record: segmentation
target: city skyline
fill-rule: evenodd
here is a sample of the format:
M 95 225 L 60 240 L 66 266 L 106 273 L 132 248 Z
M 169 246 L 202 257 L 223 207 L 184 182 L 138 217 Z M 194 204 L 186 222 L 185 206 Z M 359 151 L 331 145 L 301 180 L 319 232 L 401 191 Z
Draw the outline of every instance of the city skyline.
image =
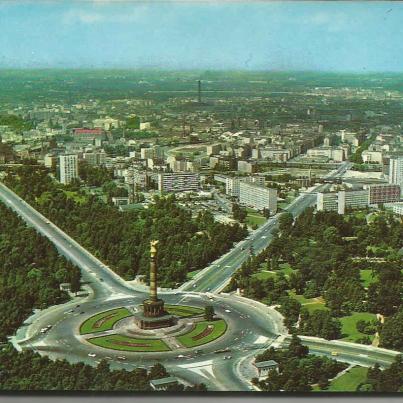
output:
M 0 68 L 158 68 L 172 70 L 210 69 L 215 70 L 247 70 L 364 72 L 403 72 L 403 46 L 399 38 L 402 28 L 400 22 L 403 15 L 403 7 L 400 3 L 388 2 L 365 3 L 357 2 L 258 2 L 254 3 L 234 2 L 157 2 L 149 4 L 138 2 L 93 1 L 89 2 L 44 2 L 0 3 L 0 16 L 3 32 L 0 42 Z

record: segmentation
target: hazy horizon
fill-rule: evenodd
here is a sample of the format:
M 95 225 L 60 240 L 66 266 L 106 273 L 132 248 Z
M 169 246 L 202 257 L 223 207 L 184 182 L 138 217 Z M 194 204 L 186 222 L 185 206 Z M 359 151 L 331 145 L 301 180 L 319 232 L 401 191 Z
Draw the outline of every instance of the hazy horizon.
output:
M 217 71 L 355 73 L 403 73 L 403 25 L 403 4 L 394 2 L 232 2 L 179 2 L 171 1 L 146 3 L 134 1 L 94 1 L 66 2 L 0 2 L 0 20 L 2 27 L 0 42 L 0 69 L 97 69 L 116 70 Z

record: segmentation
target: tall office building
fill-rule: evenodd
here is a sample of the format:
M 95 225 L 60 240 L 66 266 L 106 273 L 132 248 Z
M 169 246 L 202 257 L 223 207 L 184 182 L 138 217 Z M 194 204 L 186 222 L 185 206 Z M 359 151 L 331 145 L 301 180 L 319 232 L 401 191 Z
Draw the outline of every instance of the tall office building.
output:
M 403 156 L 399 156 L 390 159 L 389 168 L 389 182 L 390 184 L 399 185 L 401 190 L 401 194 L 400 192 L 401 197 L 403 197 Z
M 61 155 L 59 158 L 60 180 L 60 182 L 64 184 L 68 184 L 74 179 L 78 178 L 78 160 L 77 155 L 72 154 L 70 155 Z

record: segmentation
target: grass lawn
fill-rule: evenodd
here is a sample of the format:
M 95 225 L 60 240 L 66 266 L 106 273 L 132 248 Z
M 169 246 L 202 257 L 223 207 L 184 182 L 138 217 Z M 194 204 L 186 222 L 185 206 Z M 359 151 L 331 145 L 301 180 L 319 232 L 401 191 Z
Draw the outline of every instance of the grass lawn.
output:
M 323 302 L 314 302 L 312 303 L 308 303 L 302 306 L 306 309 L 311 313 L 316 310 L 328 310 L 328 309 Z
M 165 305 L 165 309 L 168 313 L 182 317 L 189 317 L 203 314 L 204 313 L 204 309 L 190 306 L 176 305 Z
M 302 295 L 298 295 L 293 292 L 289 292 L 289 296 L 295 299 L 299 302 L 301 303 L 302 307 L 306 309 L 310 312 L 320 309 L 325 310 L 329 309 L 325 306 L 324 300 L 320 297 L 316 298 L 306 298 Z
M 377 276 L 372 277 L 372 270 L 370 269 L 362 269 L 364 270 L 360 270 L 360 277 L 364 287 L 366 288 L 377 280 Z
M 247 225 L 251 226 L 255 225 L 260 226 L 266 222 L 267 220 L 263 215 L 251 209 L 248 208 L 246 209 L 247 213 L 246 221 Z
M 132 316 L 132 313 L 123 307 L 102 312 L 89 318 L 81 324 L 80 329 L 80 334 L 86 334 L 100 332 L 112 329 L 114 324 L 121 319 L 127 317 Z
M 254 277 L 261 280 L 265 280 L 265 279 L 277 277 L 278 273 L 283 273 L 287 278 L 294 271 L 287 262 L 279 265 L 279 269 L 277 270 L 269 270 L 268 271 L 267 266 L 264 262 L 260 267 L 260 271 L 257 273 L 253 274 L 253 278 Z
M 177 337 L 178 341 L 186 347 L 194 347 L 206 344 L 218 338 L 224 334 L 227 328 L 227 323 L 223 320 L 218 320 L 216 321 L 205 321 L 197 323 L 194 329 L 186 334 Z
M 343 336 L 344 336 L 342 340 L 355 342 L 356 340 L 365 336 L 365 334 L 359 332 L 356 328 L 356 324 L 359 320 L 363 320 L 367 321 L 376 320 L 376 315 L 371 313 L 363 312 L 353 312 L 352 315 L 347 316 L 340 318 L 342 325 L 342 332 Z M 370 336 L 371 340 L 374 336 Z
M 366 379 L 368 368 L 360 367 L 357 366 L 353 368 L 330 383 L 330 384 L 326 391 L 341 392 L 355 392 L 359 384 L 364 382 Z
M 102 347 L 115 350 L 124 351 L 147 352 L 157 352 L 170 351 L 170 349 L 166 343 L 160 339 L 140 339 L 122 335 L 114 334 L 116 335 L 109 335 L 91 338 L 87 340 L 93 344 Z

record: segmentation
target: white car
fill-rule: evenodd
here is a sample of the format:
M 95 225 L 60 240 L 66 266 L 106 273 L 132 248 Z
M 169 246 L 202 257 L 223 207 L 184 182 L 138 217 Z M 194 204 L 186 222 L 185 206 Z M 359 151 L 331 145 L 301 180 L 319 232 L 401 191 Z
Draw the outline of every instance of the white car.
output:
M 40 330 L 41 333 L 45 333 L 49 330 L 47 329 L 49 328 L 45 327 L 41 329 Z
M 225 309 L 225 312 L 230 313 L 232 312 L 228 309 Z
M 94 353 L 88 353 L 88 356 L 91 357 L 96 357 L 96 354 Z

